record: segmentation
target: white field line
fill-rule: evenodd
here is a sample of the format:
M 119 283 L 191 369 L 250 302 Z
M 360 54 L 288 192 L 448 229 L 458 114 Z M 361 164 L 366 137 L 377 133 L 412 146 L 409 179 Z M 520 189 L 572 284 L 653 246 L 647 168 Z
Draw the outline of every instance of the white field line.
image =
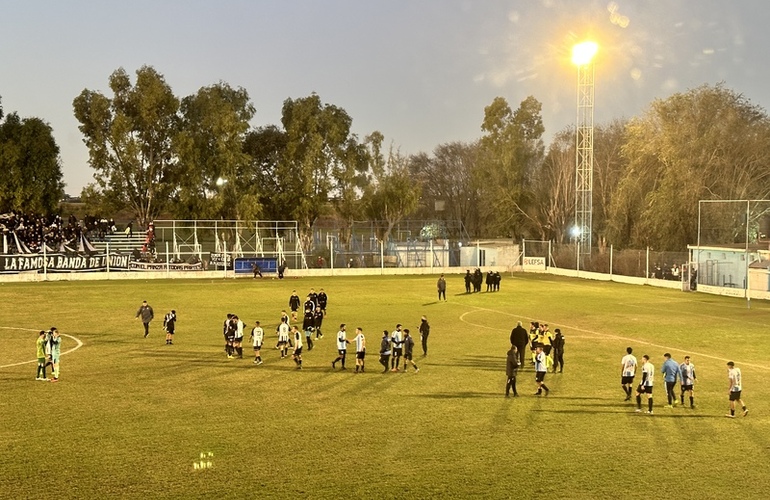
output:
M 66 334 L 61 334 L 59 335 L 72 339 L 76 342 L 76 346 L 72 348 L 61 353 L 61 355 L 68 354 L 78 349 L 83 346 L 83 342 L 79 339 L 73 336 Z M 32 360 L 3 365 L 0 365 L 0 369 L 5 368 L 23 365 L 26 364 L 36 363 L 38 361 L 35 359 Z M 16 330 L 29 331 L 34 332 L 39 330 L 32 329 L 26 328 L 8 327 L 4 327 L 0 326 L 0 329 L 7 330 Z
M 730 359 L 683 349 L 678 347 L 661 345 L 651 342 L 633 338 L 603 333 L 577 327 L 571 325 L 555 323 L 549 321 L 548 325 L 566 328 L 572 331 L 576 331 L 586 333 L 595 336 L 615 340 L 621 340 L 629 342 L 633 342 L 658 348 L 668 351 L 677 351 L 681 353 L 687 354 L 719 361 L 727 362 Z M 538 321 L 543 318 L 539 319 L 524 317 L 514 314 L 476 306 L 466 306 L 475 308 L 475 310 L 466 312 L 461 315 L 459 319 L 463 322 L 476 327 L 499 331 L 507 331 L 496 328 L 476 324 L 466 320 L 464 316 L 477 312 L 489 312 L 511 316 L 530 321 Z M 766 371 L 770 370 L 770 367 L 766 366 L 743 362 L 737 362 L 741 365 L 750 367 Z M 568 338 L 579 338 L 570 335 Z

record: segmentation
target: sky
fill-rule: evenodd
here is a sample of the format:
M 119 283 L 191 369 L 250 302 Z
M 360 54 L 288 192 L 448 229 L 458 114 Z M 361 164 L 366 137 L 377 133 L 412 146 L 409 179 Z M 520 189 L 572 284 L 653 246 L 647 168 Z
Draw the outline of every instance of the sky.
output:
M 352 130 L 361 139 L 376 129 L 384 134 L 386 143 L 406 154 L 431 153 L 437 145 L 457 141 L 471 142 L 480 137 L 484 110 L 498 95 L 505 98 L 514 110 L 529 95 L 541 101 L 546 140 L 576 122 L 576 68 L 570 62 L 571 46 L 586 39 L 596 40 L 600 48 L 595 60 L 595 124 L 642 115 L 652 101 L 707 84 L 723 84 L 766 110 L 770 104 L 770 66 L 767 53 L 770 42 L 770 7 L 765 0 L 614 0 L 217 0 L 0 0 L 0 96 L 5 113 L 16 112 L 22 117 L 39 117 L 49 123 L 59 146 L 66 193 L 76 196 L 94 177 L 72 108 L 72 100 L 85 88 L 110 96 L 107 77 L 120 66 L 132 75 L 144 64 L 156 68 L 180 99 L 220 80 L 246 89 L 257 111 L 251 126 L 280 124 L 282 101 L 317 93 L 323 102 L 344 108 L 353 120 Z

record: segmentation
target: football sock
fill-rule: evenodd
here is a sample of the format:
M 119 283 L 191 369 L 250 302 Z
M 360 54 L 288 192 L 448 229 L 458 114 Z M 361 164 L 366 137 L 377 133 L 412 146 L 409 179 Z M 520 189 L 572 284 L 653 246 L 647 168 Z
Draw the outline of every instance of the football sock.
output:
M 689 399 L 690 402 L 690 406 L 694 406 L 694 397 L 691 396 Z
M 639 395 L 636 396 L 637 407 L 640 409 L 641 409 L 641 396 Z
M 648 411 L 652 412 L 653 408 L 653 399 L 651 396 L 648 400 Z
M 732 408 L 730 411 L 730 414 L 734 416 L 735 412 L 734 408 L 733 410 Z

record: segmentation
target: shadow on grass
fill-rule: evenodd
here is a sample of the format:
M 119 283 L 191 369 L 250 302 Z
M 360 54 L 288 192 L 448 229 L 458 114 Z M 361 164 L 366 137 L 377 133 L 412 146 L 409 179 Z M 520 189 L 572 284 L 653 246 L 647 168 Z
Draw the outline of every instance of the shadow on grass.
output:
M 458 399 L 481 398 L 486 398 L 501 399 L 505 396 L 498 392 L 492 393 L 487 393 L 467 391 L 459 391 L 461 392 L 446 393 L 436 393 L 415 395 L 415 397 L 434 399 Z
M 717 415 L 692 414 L 688 415 L 684 414 L 676 415 L 671 414 L 655 413 L 651 415 L 644 413 L 638 413 L 632 410 L 622 410 L 624 409 L 610 410 L 582 409 L 544 409 L 533 409 L 529 411 L 538 412 L 560 414 L 616 414 L 620 415 L 624 414 L 629 415 L 637 415 L 641 418 L 659 418 L 690 419 L 688 418 L 699 419 L 724 418 Z

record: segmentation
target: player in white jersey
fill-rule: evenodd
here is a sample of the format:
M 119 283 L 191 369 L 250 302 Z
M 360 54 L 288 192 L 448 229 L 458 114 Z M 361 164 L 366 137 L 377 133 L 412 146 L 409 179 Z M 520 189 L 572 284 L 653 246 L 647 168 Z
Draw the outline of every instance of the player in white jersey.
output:
M 743 412 L 743 416 L 748 416 L 748 410 L 742 399 L 742 379 L 741 370 L 735 367 L 733 360 L 727 363 L 728 369 L 729 391 L 730 413 L 725 416 L 730 418 L 734 418 L 736 401 L 741 405 Z
M 543 344 L 537 343 L 535 350 L 535 355 L 534 359 L 535 363 L 536 381 L 538 388 L 535 395 L 541 395 L 543 390 L 545 391 L 545 396 L 548 396 L 550 390 L 544 383 L 545 376 L 547 372 L 547 364 L 549 359 L 543 350 Z
M 653 395 L 652 397 L 655 370 L 653 364 L 649 360 L 649 356 L 645 354 L 642 358 L 641 371 L 642 369 L 642 380 L 636 390 L 636 399 L 637 407 L 636 412 L 641 412 L 641 395 L 646 394 L 648 405 L 648 414 L 653 414 Z
M 253 363 L 258 365 L 263 363 L 261 356 L 261 350 L 264 338 L 264 331 L 261 327 L 259 321 L 255 321 L 255 326 L 252 330 L 250 338 L 252 338 L 255 357 L 255 359 Z
M 403 343 L 402 336 L 402 331 L 401 324 L 397 324 L 395 330 L 391 334 L 390 341 L 392 349 L 391 366 L 391 372 L 398 372 L 399 368 L 400 360 L 403 352 L 402 343 Z
M 288 323 L 283 321 L 279 324 L 278 331 L 278 347 L 280 351 L 281 355 L 281 359 L 284 359 L 288 354 L 289 334 L 290 328 Z
M 635 375 L 637 368 L 637 358 L 632 354 L 633 350 L 630 346 L 626 350 L 627 354 L 621 359 L 621 385 L 626 395 L 625 401 L 630 401 L 633 390 L 633 386 Z
M 237 353 L 239 358 L 243 359 L 243 350 L 242 345 L 244 334 L 244 328 L 245 326 L 242 320 L 241 321 L 237 315 L 232 318 L 235 323 L 235 335 L 233 341 L 233 348 Z
M 294 339 L 294 348 L 292 358 L 297 366 L 295 367 L 299 370 L 303 369 L 302 368 L 302 356 L 301 358 L 303 344 L 302 343 L 302 334 L 296 326 L 291 327 L 291 328 Z
M 685 393 L 689 393 L 690 408 L 694 408 L 694 404 L 693 387 L 696 380 L 695 367 L 690 361 L 690 356 L 685 356 L 684 361 L 679 367 L 679 371 L 681 387 L 681 391 L 680 400 L 682 405 L 684 405 L 685 397 Z
M 336 359 L 332 362 L 332 368 L 335 369 L 337 362 L 341 362 L 342 370 L 346 370 L 345 364 L 346 358 L 347 344 L 351 343 L 346 338 L 346 325 L 344 324 L 340 324 L 340 328 L 337 334 L 337 343 L 338 355 Z
M 365 337 L 362 331 L 362 328 L 358 327 L 356 330 L 356 337 L 355 335 L 354 340 L 356 347 L 356 362 L 355 373 L 359 373 L 359 368 L 361 373 L 365 372 L 364 371 L 364 365 L 366 350 L 366 346 Z

